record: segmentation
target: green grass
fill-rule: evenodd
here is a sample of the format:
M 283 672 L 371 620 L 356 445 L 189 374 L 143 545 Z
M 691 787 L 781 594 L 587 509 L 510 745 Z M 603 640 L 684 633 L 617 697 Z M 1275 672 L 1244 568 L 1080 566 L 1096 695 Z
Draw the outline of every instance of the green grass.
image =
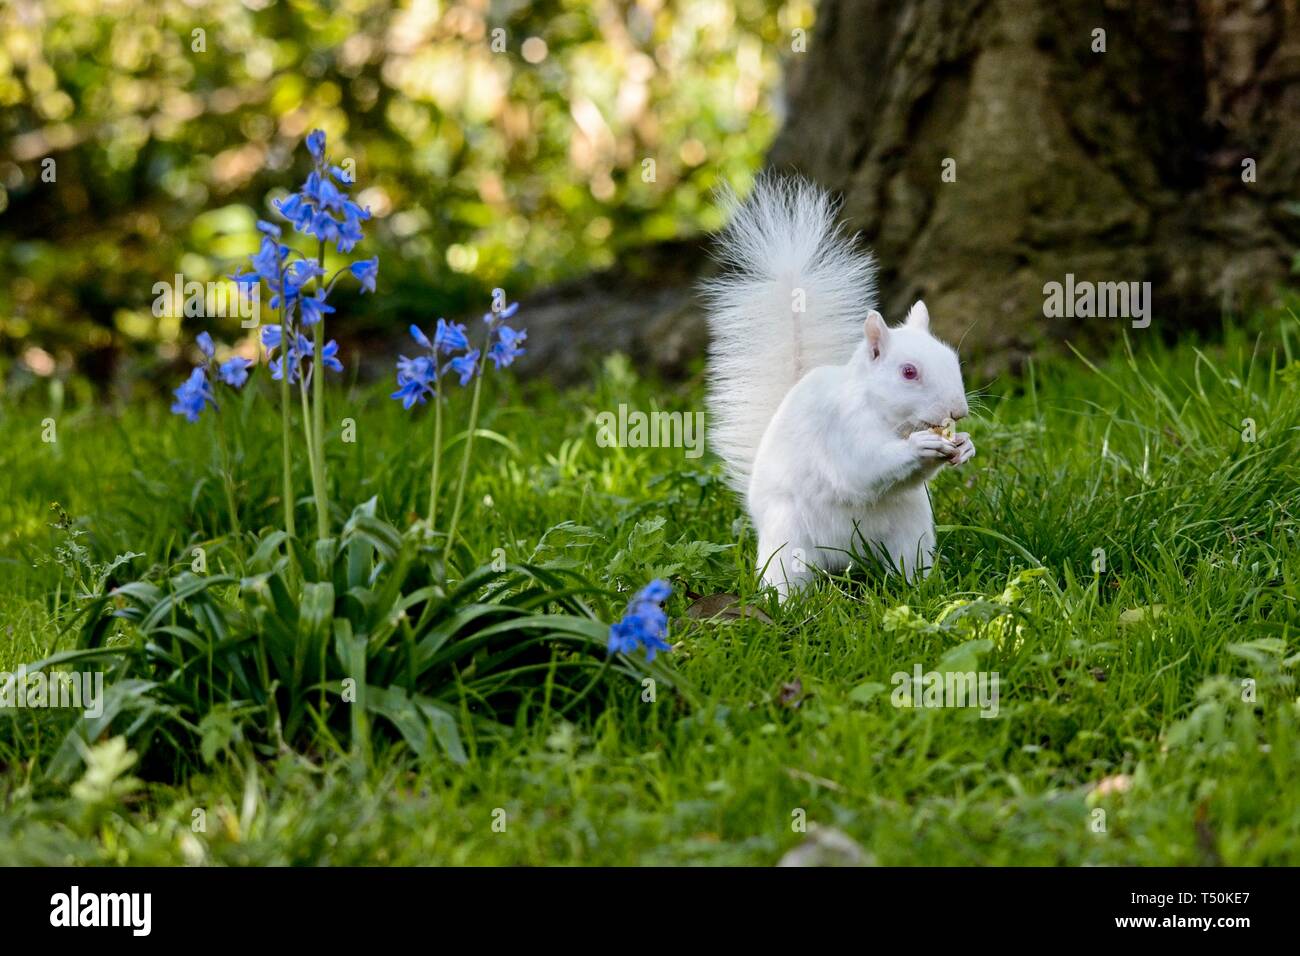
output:
M 183 781 L 151 775 L 147 761 L 67 789 L 40 773 L 58 738 L 59 714 L 0 714 L 0 860 L 18 863 L 587 863 L 773 863 L 805 838 L 792 824 L 800 817 L 845 831 L 881 864 L 1300 864 L 1300 717 L 1293 674 L 1300 659 L 1300 365 L 1286 336 L 1271 332 L 1261 344 L 1230 331 L 1220 346 L 1148 346 L 1092 367 L 1076 357 L 1036 366 L 1022 382 L 996 381 L 970 427 L 979 456 L 932 485 L 942 549 L 938 571 L 916 587 L 869 571 L 826 581 L 780 608 L 754 590 L 752 534 L 709 459 L 687 460 L 680 450 L 597 448 L 594 415 L 617 407 L 699 409 L 700 382 L 669 391 L 633 377 L 626 362 L 609 361 L 590 388 L 557 395 L 541 386 L 492 392 L 483 426 L 504 438 L 483 442 L 472 479 L 467 537 L 476 558 L 565 562 L 596 586 L 627 590 L 663 573 L 674 578 L 670 665 L 690 688 L 693 704 L 667 689 L 646 703 L 640 683 L 618 684 L 606 709 L 573 722 L 535 712 L 504 741 L 472 748 L 468 764 L 414 757 L 400 741 L 380 735 L 367 765 L 322 753 L 222 757 Z M 0 670 L 71 644 L 62 628 L 77 605 L 76 586 L 58 566 L 44 563 L 64 536 L 48 526 L 55 500 L 88 532 L 79 539 L 101 563 L 124 551 L 143 552 L 117 579 L 186 569 L 194 545 L 208 546 L 209 574 L 237 566 L 208 430 L 171 417 L 160 403 L 58 412 L 58 442 L 41 442 L 41 419 L 54 413 L 30 397 L 3 412 L 0 446 Z M 423 510 L 427 489 L 428 421 L 408 416 L 379 389 L 336 389 L 329 402 L 331 477 L 340 513 L 375 495 L 382 516 L 403 527 Z M 933 667 L 960 645 L 974 668 L 1000 673 L 999 714 L 891 706 L 891 674 Z M 245 529 L 279 522 L 277 421 L 270 401 L 250 394 L 238 411 L 239 502 Z M 734 592 L 772 616 L 708 624 L 687 617 L 688 593 Z M 1127 791 L 1089 796 L 1099 780 L 1127 775 Z M 356 419 L 356 444 L 337 440 L 343 417 Z M 1004 595 L 1018 571 L 1046 568 Z M 1255 420 L 1256 441 L 1243 441 L 1243 419 Z M 1095 549 L 1104 549 L 1105 572 L 1093 572 Z

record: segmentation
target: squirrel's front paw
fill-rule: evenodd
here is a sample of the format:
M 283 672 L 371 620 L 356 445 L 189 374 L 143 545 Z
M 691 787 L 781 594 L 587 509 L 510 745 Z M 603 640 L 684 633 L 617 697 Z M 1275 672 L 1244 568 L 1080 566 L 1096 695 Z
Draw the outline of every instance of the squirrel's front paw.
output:
M 946 460 L 952 461 L 958 455 L 958 450 L 954 443 L 930 430 L 924 430 L 911 433 L 907 439 L 909 446 L 919 461 L 928 462 Z
M 948 458 L 951 466 L 959 466 L 975 456 L 975 447 L 968 433 L 957 433 L 954 437 L 952 444 L 956 453 Z

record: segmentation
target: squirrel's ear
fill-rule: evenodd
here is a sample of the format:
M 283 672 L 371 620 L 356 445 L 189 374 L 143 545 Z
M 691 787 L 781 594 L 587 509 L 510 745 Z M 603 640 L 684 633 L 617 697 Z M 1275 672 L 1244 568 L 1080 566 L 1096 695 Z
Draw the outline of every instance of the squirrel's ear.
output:
M 930 318 L 927 307 L 922 300 L 918 300 L 911 308 L 908 313 L 905 322 L 906 326 L 925 331 L 929 329 Z
M 878 311 L 872 310 L 867 316 L 864 327 L 867 344 L 873 360 L 878 358 L 884 351 L 888 334 L 888 330 L 882 316 Z

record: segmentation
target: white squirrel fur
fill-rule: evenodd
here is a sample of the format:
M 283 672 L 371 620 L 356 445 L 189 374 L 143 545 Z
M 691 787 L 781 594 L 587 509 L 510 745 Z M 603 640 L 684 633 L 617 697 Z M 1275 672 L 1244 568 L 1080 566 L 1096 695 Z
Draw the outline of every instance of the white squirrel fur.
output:
M 930 429 L 969 413 L 957 353 L 930 334 L 928 309 L 918 300 L 901 326 L 889 328 L 875 309 L 875 269 L 871 254 L 858 250 L 836 223 L 837 206 L 825 191 L 803 179 L 768 175 L 760 177 L 747 203 L 724 193 L 731 221 L 718 240 L 723 273 L 703 285 L 710 331 L 708 422 L 710 445 L 724 460 L 728 481 L 744 498 L 758 536 L 758 569 L 782 599 L 815 576 L 814 568 L 842 571 L 855 553 L 869 552 L 910 579 L 928 573 L 934 559 L 934 527 L 926 483 L 943 464 L 961 465 L 975 455 L 969 435 L 958 432 L 950 441 Z M 906 365 L 917 371 L 915 378 L 904 378 Z

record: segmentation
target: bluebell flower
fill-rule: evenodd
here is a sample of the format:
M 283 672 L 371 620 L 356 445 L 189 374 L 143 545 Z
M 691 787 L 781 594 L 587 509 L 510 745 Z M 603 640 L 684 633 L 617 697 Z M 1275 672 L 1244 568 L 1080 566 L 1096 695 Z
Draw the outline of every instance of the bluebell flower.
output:
M 397 369 L 399 384 L 405 379 L 413 377 L 424 381 L 431 382 L 435 381 L 437 370 L 432 359 L 426 356 L 419 356 L 413 359 L 400 355 L 397 364 Z
M 342 211 L 344 207 L 345 195 L 328 177 L 322 176 L 317 172 L 312 172 L 303 190 L 310 198 L 314 199 L 319 207 L 327 211 Z
M 433 340 L 415 324 L 409 325 L 409 333 L 416 343 L 428 351 L 428 355 L 412 359 L 400 355 L 397 365 L 398 390 L 390 397 L 402 400 L 407 409 L 417 402 L 422 403 L 437 392 L 440 368 L 439 355 L 449 355 L 462 350 L 466 351 L 447 362 L 446 369 L 456 373 L 463 387 L 476 375 L 480 351 L 469 349 L 469 342 L 463 325 L 448 322 L 439 317 Z
M 282 292 L 291 300 L 296 293 L 296 289 L 285 290 L 285 276 L 288 271 L 284 265 L 291 251 L 289 247 L 281 244 L 269 236 L 264 236 L 257 253 L 250 258 L 256 276 L 267 284 L 273 295 L 271 307 L 276 309 Z M 252 282 L 252 275 L 240 278 Z
M 435 392 L 430 384 L 414 378 L 409 378 L 404 381 L 400 382 L 398 390 L 391 394 L 390 398 L 402 400 L 404 409 L 409 409 L 416 403 L 423 404 Z
M 347 193 L 353 177 L 326 160 L 327 141 L 323 131 L 313 130 L 305 142 L 314 166 L 296 192 L 273 202 L 274 207 L 298 232 L 336 245 L 339 252 L 348 253 L 365 237 L 360 224 L 371 219 L 371 212 L 352 200 Z M 285 322 L 290 322 L 296 307 L 300 327 L 313 327 L 336 309 L 325 300 L 341 270 L 326 284 L 324 269 L 315 258 L 309 258 L 280 242 L 281 226 L 259 219 L 256 226 L 263 235 L 257 252 L 252 257 L 252 272 L 230 276 L 243 287 L 265 281 L 270 291 L 269 308 L 280 310 Z M 289 380 L 301 379 L 301 363 L 312 356 L 297 344 L 270 360 L 273 377 L 280 378 L 284 358 L 290 360 Z M 361 285 L 362 292 L 375 292 L 378 267 L 377 256 L 346 266 Z M 326 368 L 342 367 L 334 352 L 321 358 Z M 264 332 L 263 341 L 272 351 L 280 346 L 278 338 L 268 338 Z M 310 294 L 306 290 L 314 281 L 315 285 Z
M 360 282 L 362 293 L 375 291 L 378 266 L 378 258 L 374 257 L 367 260 L 362 260 L 352 263 L 349 267 L 350 272 Z
M 306 145 L 311 156 L 319 163 L 323 162 L 326 143 L 326 137 L 322 130 L 316 129 L 306 138 Z
M 314 211 L 311 205 L 305 201 L 300 193 L 294 193 L 285 199 L 277 200 L 272 203 L 284 217 L 293 224 L 295 229 L 300 232 L 305 232 L 310 224 Z
M 215 401 L 210 384 L 207 379 L 205 367 L 195 367 L 189 378 L 174 390 L 175 400 L 170 409 L 173 414 L 181 414 L 191 423 L 196 422 L 207 404 L 211 404 L 215 407 Z
M 303 288 L 316 276 L 323 274 L 323 270 L 312 260 L 300 259 L 283 266 L 280 273 L 267 279 L 267 283 L 273 292 L 269 305 L 274 309 L 283 307 L 289 311 L 299 300 Z
M 240 388 L 247 380 L 249 374 L 248 370 L 253 364 L 250 360 L 235 356 L 220 365 L 218 369 L 218 377 L 227 384 L 235 388 Z
M 434 346 L 430 341 L 425 333 L 415 324 L 409 325 L 409 333 L 415 341 L 426 349 L 433 350 Z
M 656 579 L 633 596 L 622 619 L 610 627 L 607 649 L 612 653 L 631 654 L 638 646 L 645 647 L 647 662 L 652 662 L 657 652 L 671 650 L 671 646 L 666 642 L 668 619 L 661 605 L 672 593 L 671 585 L 661 579 Z
M 488 356 L 498 370 L 513 363 L 514 359 L 523 353 L 524 349 L 518 347 L 518 343 L 523 341 L 527 335 L 526 330 L 515 330 L 508 326 L 502 325 L 495 330 L 496 341 L 489 347 Z
M 347 218 L 335 228 L 332 235 L 339 253 L 348 254 L 365 237 L 356 218 Z
M 499 323 L 507 320 L 515 315 L 519 307 L 519 302 L 504 305 L 499 311 L 494 308 L 483 315 L 482 319 L 484 323 L 492 327 Z M 499 289 L 494 289 L 494 297 L 500 293 L 504 298 L 504 293 Z
M 654 579 L 638 594 L 639 600 L 662 604 L 672 595 L 672 586 L 664 579 Z
M 434 342 L 434 348 L 444 354 L 448 354 L 470 348 L 464 324 L 450 323 L 439 317 Z
M 404 409 L 409 409 L 418 402 L 423 403 L 426 399 L 426 387 L 412 378 L 400 383 L 397 391 L 391 393 L 390 397 L 402 401 Z
M 397 364 L 397 380 L 399 388 L 389 397 L 402 400 L 404 408 L 408 409 L 418 402 L 422 404 L 430 397 L 436 394 L 437 368 L 433 359 L 427 356 L 419 356 L 413 359 L 400 355 Z M 418 332 L 417 341 L 423 339 L 426 344 L 428 339 L 413 325 L 411 329 L 414 337 Z
M 480 353 L 477 348 L 453 359 L 448 363 L 448 367 L 459 376 L 459 384 L 464 387 L 476 374 Z
M 339 359 L 337 359 L 338 345 L 335 340 L 329 340 L 324 346 L 321 352 L 321 361 L 325 368 L 335 371 L 340 372 L 344 371 L 344 367 Z
M 253 285 L 257 284 L 261 279 L 260 273 L 253 271 L 244 273 L 238 267 L 234 273 L 227 276 L 227 277 L 241 287 Z
M 302 326 L 310 326 L 322 320 L 323 315 L 335 312 L 334 307 L 328 304 L 324 298 L 317 296 L 306 296 L 299 299 L 299 305 Z
M 338 222 L 327 212 L 323 210 L 318 210 L 312 220 L 307 233 L 326 243 L 336 242 L 340 235 Z
M 284 376 L 284 338 L 281 327 L 276 324 L 263 327 L 262 340 L 269 352 L 280 351 L 280 355 L 268 356 L 268 366 L 273 380 L 278 381 Z M 288 372 L 290 384 L 300 380 L 302 359 L 311 354 L 312 348 L 311 343 L 302 334 L 297 334 L 294 340 L 287 350 L 289 366 Z
M 488 337 L 487 341 L 488 357 L 498 370 L 509 366 L 525 351 L 518 345 L 526 339 L 526 330 L 517 330 L 504 324 L 506 320 L 514 316 L 518 310 L 520 304 L 516 302 L 505 305 L 499 310 L 491 311 L 483 315 L 483 321 L 488 327 Z M 500 290 L 494 290 L 494 296 L 505 296 Z
M 251 258 L 251 262 L 254 268 L 266 281 L 271 282 L 276 280 L 282 268 L 282 264 L 290 251 L 289 247 L 279 243 L 272 236 L 263 236 L 258 251 Z
M 205 331 L 200 333 L 196 338 L 196 342 L 203 354 L 210 360 L 214 359 L 215 353 L 215 347 L 212 339 L 209 333 Z
M 370 212 L 349 198 L 346 188 L 352 184 L 352 177 L 339 168 L 328 163 L 326 157 L 326 137 L 317 129 L 307 137 L 307 146 L 315 166 L 297 192 L 274 203 L 275 207 L 293 226 L 296 231 L 335 245 L 340 253 L 348 253 L 364 238 L 360 224 L 372 218 Z M 264 278 L 267 271 L 259 269 Z M 373 280 L 368 290 L 373 291 Z

